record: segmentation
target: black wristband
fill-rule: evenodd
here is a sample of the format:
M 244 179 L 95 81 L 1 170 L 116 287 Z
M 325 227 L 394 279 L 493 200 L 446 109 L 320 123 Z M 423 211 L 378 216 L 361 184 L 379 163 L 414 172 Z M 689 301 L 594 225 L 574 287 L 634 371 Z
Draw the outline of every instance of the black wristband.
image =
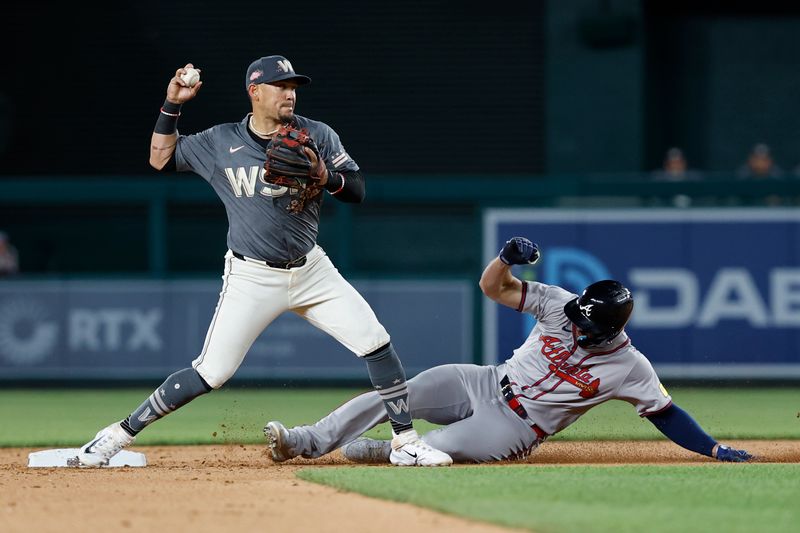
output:
M 345 182 L 345 178 L 343 174 L 336 172 L 329 172 L 329 178 L 324 187 L 328 192 L 334 195 L 340 192 L 344 188 Z M 332 178 L 334 177 L 338 177 L 340 181 L 333 181 Z
M 177 132 L 177 122 L 182 105 L 170 102 L 165 100 L 156 123 L 154 130 L 155 133 L 166 135 L 171 135 Z

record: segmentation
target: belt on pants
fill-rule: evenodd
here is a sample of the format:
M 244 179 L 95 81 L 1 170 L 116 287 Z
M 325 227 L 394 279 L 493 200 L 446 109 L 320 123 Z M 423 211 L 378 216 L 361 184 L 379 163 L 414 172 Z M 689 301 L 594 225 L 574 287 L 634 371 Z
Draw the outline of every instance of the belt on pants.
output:
M 245 261 L 255 262 L 261 264 L 274 268 L 283 269 L 287 270 L 293 268 L 300 267 L 306 264 L 307 256 L 303 256 L 297 259 L 287 262 L 283 262 L 279 263 L 263 260 L 246 257 L 232 250 L 232 255 L 238 259 Z
M 544 439 L 549 435 L 544 431 L 536 424 L 530 421 L 528 413 L 516 397 L 511 387 L 509 379 L 507 375 L 500 380 L 501 392 L 509 407 L 521 418 L 527 422 L 540 440 Z

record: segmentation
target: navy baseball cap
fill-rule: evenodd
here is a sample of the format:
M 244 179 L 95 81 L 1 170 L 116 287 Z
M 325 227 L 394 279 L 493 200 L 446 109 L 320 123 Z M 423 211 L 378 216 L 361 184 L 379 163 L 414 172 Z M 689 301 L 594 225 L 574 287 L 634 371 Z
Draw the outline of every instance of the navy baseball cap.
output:
M 252 62 L 248 68 L 246 78 L 246 89 L 250 84 L 271 83 L 286 80 L 293 80 L 299 85 L 304 85 L 311 82 L 311 78 L 307 76 L 296 74 L 289 60 L 282 56 L 278 55 L 273 55 L 260 58 Z

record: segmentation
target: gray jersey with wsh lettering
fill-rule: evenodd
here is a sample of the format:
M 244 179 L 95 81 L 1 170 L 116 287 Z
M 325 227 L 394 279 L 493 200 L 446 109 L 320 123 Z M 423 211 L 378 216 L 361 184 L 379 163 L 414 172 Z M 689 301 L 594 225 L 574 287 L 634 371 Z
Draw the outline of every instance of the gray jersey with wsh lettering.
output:
M 266 152 L 247 132 L 248 115 L 241 122 L 221 124 L 193 135 L 179 136 L 175 154 L 177 171 L 193 171 L 208 181 L 224 204 L 229 222 L 227 244 L 230 249 L 245 256 L 275 262 L 291 261 L 308 253 L 316 243 L 322 194 L 307 203 L 303 211 L 297 215 L 286 210 L 293 193 L 285 187 L 276 187 L 263 180 Z M 358 165 L 345 151 L 336 132 L 324 123 L 295 115 L 296 127 L 307 129 L 311 138 L 315 141 L 328 168 L 340 171 L 358 170 Z
M 611 399 L 620 399 L 633 404 L 641 417 L 662 410 L 671 404 L 671 398 L 660 382 L 652 366 L 645 356 L 632 346 L 629 338 L 624 331 L 608 345 L 585 350 L 576 344 L 576 329 L 563 311 L 564 305 L 577 296 L 559 287 L 535 282 L 524 282 L 525 288 L 522 311 L 533 315 L 538 321 L 526 340 L 506 363 L 506 370 L 515 394 L 534 422 L 549 434 L 554 434 L 568 426 L 592 407 Z

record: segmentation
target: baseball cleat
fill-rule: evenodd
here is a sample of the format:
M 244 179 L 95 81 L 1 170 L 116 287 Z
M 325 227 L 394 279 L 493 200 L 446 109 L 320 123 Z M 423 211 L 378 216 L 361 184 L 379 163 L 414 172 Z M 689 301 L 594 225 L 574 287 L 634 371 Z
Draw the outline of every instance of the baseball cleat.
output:
M 390 441 L 382 440 L 378 440 L 362 437 L 343 446 L 341 450 L 345 458 L 353 462 L 366 464 L 385 463 L 389 462 L 391 450 L 391 445 Z
M 283 462 L 296 456 L 290 452 L 288 442 L 288 432 L 284 426 L 278 421 L 270 421 L 264 428 L 264 433 L 268 440 L 268 445 L 270 449 L 272 460 L 276 462 Z
M 394 465 L 399 466 L 448 466 L 453 463 L 452 459 L 449 455 L 434 448 L 423 441 L 419 436 L 415 430 L 410 430 L 394 436 L 391 442 L 390 462 Z
M 99 431 L 96 435 L 93 440 L 81 447 L 77 459 L 78 466 L 85 467 L 100 467 L 108 465 L 110 459 L 125 447 L 134 442 L 135 437 L 129 435 L 121 426 L 119 422 L 116 422 Z

